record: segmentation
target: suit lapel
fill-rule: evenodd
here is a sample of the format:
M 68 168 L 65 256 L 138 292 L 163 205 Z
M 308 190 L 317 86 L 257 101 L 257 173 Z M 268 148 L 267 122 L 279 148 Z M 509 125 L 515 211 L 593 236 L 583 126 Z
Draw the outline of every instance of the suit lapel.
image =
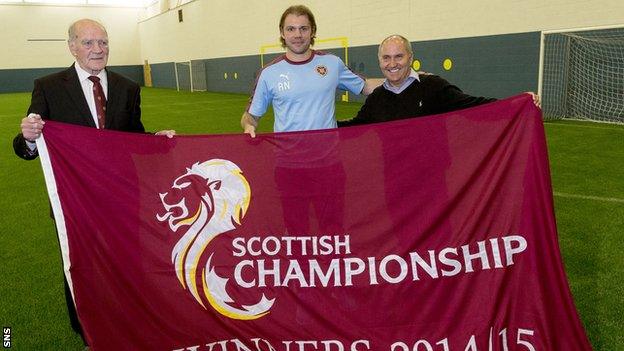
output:
M 79 111 L 80 115 L 88 125 L 92 127 L 96 127 L 95 123 L 93 119 L 89 108 L 77 74 L 75 70 L 74 65 L 73 65 L 65 71 L 64 81 L 64 85 L 66 90 L 71 98 L 76 107 L 76 110 Z
M 117 113 L 114 113 L 118 107 L 116 102 L 120 101 L 119 100 L 119 95 L 121 91 L 118 86 L 119 84 L 119 80 L 116 74 L 110 71 L 106 70 L 107 76 L 108 85 L 107 92 L 106 115 L 106 119 L 105 126 L 108 130 L 113 124 L 113 120 Z

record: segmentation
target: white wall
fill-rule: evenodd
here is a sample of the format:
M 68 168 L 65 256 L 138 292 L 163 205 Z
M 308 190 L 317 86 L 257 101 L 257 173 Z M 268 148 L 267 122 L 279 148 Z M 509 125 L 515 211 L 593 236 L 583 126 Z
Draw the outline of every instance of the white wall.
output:
M 139 35 L 137 23 L 142 9 L 126 8 L 46 6 L 38 5 L 0 5 L 0 41 L 3 45 L 0 55 L 0 69 L 25 68 L 66 67 L 73 63 L 73 58 L 69 52 L 66 43 L 68 26 L 77 19 L 86 18 L 93 18 L 103 23 L 108 31 L 111 51 L 108 65 L 131 65 L 142 64 L 139 41 Z M 36 41 L 28 41 L 28 39 L 62 39 L 63 41 L 46 42 Z
M 388 1 L 376 0 L 347 0 L 331 1 L 312 0 L 302 2 L 312 9 L 317 21 L 319 38 L 348 37 L 351 46 L 376 44 L 389 34 L 398 33 L 403 34 L 413 41 L 463 37 L 618 24 L 624 24 L 624 1 L 620 0 L 434 0 L 425 1 L 405 0 Z M 184 23 L 178 23 L 176 9 L 139 23 L 141 42 L 141 57 L 153 63 L 159 62 L 258 54 L 261 44 L 278 43 L 278 18 L 286 7 L 293 5 L 293 1 L 198 0 L 180 7 L 184 13 Z
M 142 38 L 141 51 L 141 56 L 151 62 L 178 61 L 200 58 L 247 55 L 258 53 L 258 48 L 262 43 L 278 41 L 277 21 L 275 17 L 281 15 L 282 8 L 278 14 L 273 6 L 276 1 L 261 2 L 257 1 L 212 1 L 198 0 L 179 7 L 183 10 L 184 22 L 178 23 L 177 8 L 139 23 L 139 31 Z
M 4 44 L 0 54 L 0 69 L 17 68 L 61 67 L 69 65 L 72 59 L 64 42 L 32 42 L 27 39 L 65 39 L 67 26 L 76 19 L 87 17 L 99 20 L 107 27 L 111 43 L 110 65 L 140 65 L 147 58 L 151 63 L 258 54 L 260 45 L 278 42 L 278 21 L 283 10 L 294 2 L 281 0 L 197 0 L 180 7 L 184 12 L 184 23 L 177 23 L 177 8 L 143 21 L 144 10 L 131 8 L 46 6 L 40 5 L 0 5 L 0 41 Z M 624 0 L 434 0 L 425 1 L 405 0 L 387 1 L 377 0 L 304 1 L 315 14 L 318 26 L 318 38 L 348 37 L 350 46 L 375 44 L 391 33 L 403 34 L 413 41 L 581 27 L 624 24 Z

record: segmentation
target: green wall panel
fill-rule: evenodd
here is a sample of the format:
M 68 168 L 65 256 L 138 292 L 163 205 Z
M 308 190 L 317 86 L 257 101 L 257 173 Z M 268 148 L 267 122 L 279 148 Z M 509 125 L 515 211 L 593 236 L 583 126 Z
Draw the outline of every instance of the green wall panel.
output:
M 260 59 L 259 55 L 253 55 L 249 56 L 243 56 L 226 58 L 204 59 L 206 75 L 206 85 L 208 91 L 213 91 L 237 93 L 249 93 L 254 83 L 256 73 L 260 67 Z
M 43 68 L 21 69 L 0 69 L 0 93 L 17 92 L 30 92 L 33 88 L 35 79 L 64 70 L 64 67 L 60 67 L 56 68 Z M 142 85 L 144 84 L 143 67 L 138 65 L 129 65 L 127 66 L 110 66 L 109 69 L 114 72 L 119 73 Z
M 167 63 L 162 63 L 150 64 L 152 83 L 153 87 L 166 88 L 176 88 L 176 83 L 174 63 L 169 62 Z
M 472 95 L 502 98 L 528 91 L 537 91 L 538 83 L 540 32 L 525 33 L 429 41 L 413 43 L 414 57 L 421 62 L 421 70 L 438 74 L 459 87 L 467 93 Z M 446 71 L 443 67 L 444 59 L 449 59 L 453 62 L 451 69 Z

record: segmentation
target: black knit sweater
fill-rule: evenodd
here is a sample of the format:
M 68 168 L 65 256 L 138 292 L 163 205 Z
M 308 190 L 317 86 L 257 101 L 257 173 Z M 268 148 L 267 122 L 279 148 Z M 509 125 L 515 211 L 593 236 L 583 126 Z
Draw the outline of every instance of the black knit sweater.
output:
M 421 74 L 419 77 L 420 81 L 415 81 L 398 95 L 381 86 L 375 89 L 368 97 L 355 118 L 338 122 L 339 127 L 381 122 L 442 113 L 467 108 L 497 100 L 492 98 L 476 97 L 465 94 L 458 88 L 439 76 L 428 74 Z

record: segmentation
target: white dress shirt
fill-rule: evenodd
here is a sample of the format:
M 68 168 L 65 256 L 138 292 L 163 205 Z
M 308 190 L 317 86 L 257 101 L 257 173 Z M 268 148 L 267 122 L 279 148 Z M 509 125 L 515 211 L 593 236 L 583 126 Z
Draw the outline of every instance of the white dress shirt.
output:
M 77 62 L 73 65 L 78 75 L 78 78 L 80 83 L 90 111 L 96 127 L 98 124 L 97 114 L 93 91 L 94 83 L 88 79 L 91 75 L 91 74 L 80 67 Z M 102 87 L 106 99 L 108 99 L 108 90 L 107 88 L 108 86 L 106 70 L 102 70 L 97 75 L 100 79 L 100 83 Z

